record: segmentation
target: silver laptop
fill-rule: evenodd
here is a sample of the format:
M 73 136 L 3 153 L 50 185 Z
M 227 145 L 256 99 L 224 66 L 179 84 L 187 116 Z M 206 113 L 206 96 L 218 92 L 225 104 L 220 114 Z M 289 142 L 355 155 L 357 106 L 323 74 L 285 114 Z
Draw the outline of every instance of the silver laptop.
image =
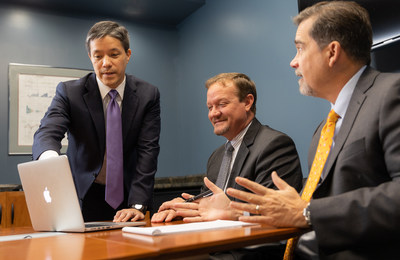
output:
M 138 226 L 145 225 L 147 222 L 122 222 L 118 223 L 110 222 L 84 222 L 70 168 L 67 156 L 63 155 L 57 157 L 36 161 L 25 162 L 17 165 L 27 204 L 30 217 L 34 230 L 39 231 L 85 232 L 92 231 L 121 228 L 125 226 Z

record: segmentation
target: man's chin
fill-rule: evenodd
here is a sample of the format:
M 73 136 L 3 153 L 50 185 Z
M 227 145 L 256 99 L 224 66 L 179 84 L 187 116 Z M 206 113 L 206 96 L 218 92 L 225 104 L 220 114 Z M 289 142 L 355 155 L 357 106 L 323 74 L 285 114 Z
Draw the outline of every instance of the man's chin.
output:
M 225 135 L 228 131 L 229 129 L 224 128 L 226 129 L 217 128 L 219 129 L 214 128 L 214 133 L 219 136 L 221 136 Z
M 118 85 L 115 80 L 105 79 L 103 77 L 102 82 L 103 84 L 111 88 L 116 88 Z
M 299 90 L 300 93 L 305 96 L 314 96 L 313 94 L 313 90 L 308 86 L 300 85 Z

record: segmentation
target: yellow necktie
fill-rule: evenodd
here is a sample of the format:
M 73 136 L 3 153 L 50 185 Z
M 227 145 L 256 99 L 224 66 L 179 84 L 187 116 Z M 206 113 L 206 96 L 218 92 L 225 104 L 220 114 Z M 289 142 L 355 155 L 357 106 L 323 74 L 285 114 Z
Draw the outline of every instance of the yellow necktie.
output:
M 340 116 L 336 114 L 333 108 L 328 115 L 327 121 L 322 130 L 317 149 L 311 169 L 307 180 L 306 185 L 301 196 L 302 199 L 309 202 L 316 187 L 321 177 L 322 172 L 330 151 L 334 134 L 336 123 Z M 298 237 L 288 239 L 284 256 L 283 260 L 288 260 L 293 259 L 293 251 L 298 240 Z

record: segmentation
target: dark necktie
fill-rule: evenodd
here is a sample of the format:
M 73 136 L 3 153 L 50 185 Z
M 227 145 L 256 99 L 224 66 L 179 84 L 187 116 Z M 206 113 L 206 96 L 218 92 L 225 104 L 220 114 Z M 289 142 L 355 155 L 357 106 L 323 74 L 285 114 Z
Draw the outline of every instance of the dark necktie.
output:
M 107 155 L 106 176 L 106 192 L 105 199 L 108 204 L 115 209 L 122 203 L 124 195 L 123 178 L 123 155 L 122 132 L 122 124 L 120 108 L 116 100 L 118 93 L 116 90 L 112 90 L 108 93 L 111 98 L 107 109 L 106 150 Z
M 217 179 L 216 183 L 217 184 L 215 185 L 224 190 L 225 183 L 229 180 L 227 180 L 228 173 L 229 175 L 230 166 L 232 158 L 232 154 L 234 149 L 230 142 L 227 142 L 225 145 L 225 151 L 222 162 Z

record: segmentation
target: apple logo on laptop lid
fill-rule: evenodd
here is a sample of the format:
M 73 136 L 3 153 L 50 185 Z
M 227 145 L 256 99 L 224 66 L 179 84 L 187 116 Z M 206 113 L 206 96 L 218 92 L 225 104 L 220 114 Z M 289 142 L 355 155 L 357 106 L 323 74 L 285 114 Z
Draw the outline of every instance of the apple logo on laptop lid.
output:
M 50 191 L 48 189 L 46 185 L 44 192 L 43 190 L 43 195 L 46 202 L 47 203 L 51 203 L 52 199 L 50 195 Z

